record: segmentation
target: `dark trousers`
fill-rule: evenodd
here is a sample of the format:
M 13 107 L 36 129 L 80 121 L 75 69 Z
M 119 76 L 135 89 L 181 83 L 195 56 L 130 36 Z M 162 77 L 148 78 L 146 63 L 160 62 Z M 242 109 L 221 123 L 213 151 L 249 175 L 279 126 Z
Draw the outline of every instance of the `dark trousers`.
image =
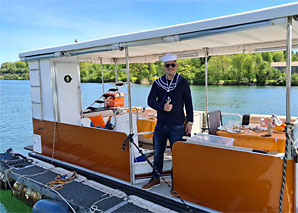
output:
M 164 153 L 166 148 L 167 141 L 169 138 L 171 149 L 174 142 L 181 140 L 184 134 L 184 125 L 169 126 L 167 125 L 161 125 L 157 123 L 155 129 L 153 138 L 154 142 L 154 165 L 158 172 L 161 174 L 163 169 Z M 159 177 L 159 175 L 153 170 L 152 176 L 155 177 Z

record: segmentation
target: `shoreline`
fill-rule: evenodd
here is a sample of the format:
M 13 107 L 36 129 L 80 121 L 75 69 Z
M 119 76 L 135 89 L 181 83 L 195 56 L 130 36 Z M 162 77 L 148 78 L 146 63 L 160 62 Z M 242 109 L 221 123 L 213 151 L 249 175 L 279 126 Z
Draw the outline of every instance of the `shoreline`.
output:
M 255 83 L 242 83 L 238 84 L 233 82 L 232 83 L 224 82 L 217 84 L 208 84 L 208 86 L 241 86 L 258 87 L 271 86 L 275 87 L 275 86 L 279 87 L 286 86 L 285 84 L 278 84 L 275 82 L 271 82 L 273 81 L 269 82 L 264 85 L 258 85 Z M 0 81 L 31 81 L 28 79 L 0 79 Z M 139 83 L 131 82 L 132 84 L 143 85 L 152 85 L 152 83 Z M 101 82 L 87 81 L 81 81 L 81 83 L 97 83 L 101 84 Z M 190 84 L 190 86 L 203 86 L 206 84 Z M 290 85 L 294 87 L 298 86 L 298 85 L 294 84 Z M 116 83 L 115 82 L 110 82 L 112 81 L 108 82 L 104 82 L 107 83 Z

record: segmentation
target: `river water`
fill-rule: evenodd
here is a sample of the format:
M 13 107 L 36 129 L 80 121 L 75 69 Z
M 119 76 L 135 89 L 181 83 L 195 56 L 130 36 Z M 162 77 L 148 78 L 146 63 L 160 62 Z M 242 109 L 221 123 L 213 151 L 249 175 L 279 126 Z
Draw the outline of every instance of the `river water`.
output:
M 31 144 L 32 138 L 32 115 L 30 89 L 30 81 L 0 80 L 0 139 L 1 143 L 0 151 L 3 151 L 12 146 L 17 151 L 25 153 L 23 147 Z M 242 114 L 269 114 L 286 115 L 286 110 L 285 87 L 276 87 L 222 86 L 209 86 L 208 92 L 209 100 L 209 111 L 220 110 L 223 112 L 233 112 Z M 102 94 L 102 85 L 95 83 L 82 83 L 81 86 L 83 110 L 87 107 Z M 142 85 L 134 84 L 131 89 L 132 91 L 132 105 L 147 107 L 147 97 L 151 87 L 150 85 Z M 193 104 L 195 110 L 205 110 L 205 90 L 203 86 L 191 86 Z M 298 116 L 298 87 L 292 87 L 291 94 L 292 99 L 291 106 L 292 116 Z M 105 92 L 114 84 L 104 84 Z M 120 92 L 127 89 L 127 85 L 125 88 L 119 88 Z
M 23 147 L 32 144 L 32 115 L 30 89 L 30 81 L 0 80 L 0 153 L 11 147 L 20 152 L 26 153 Z M 208 93 L 209 100 L 208 105 L 209 111 L 220 110 L 223 112 L 231 112 L 243 114 L 269 114 L 286 115 L 286 91 L 285 87 L 272 87 L 268 86 L 264 87 L 242 86 L 209 86 Z M 102 85 L 95 83 L 82 83 L 81 86 L 83 109 L 87 107 L 102 94 Z M 132 87 L 132 105 L 147 107 L 147 98 L 151 85 L 140 85 L 134 84 Z M 193 104 L 195 110 L 205 110 L 205 90 L 203 86 L 191 86 Z M 292 87 L 291 94 L 291 115 L 298 117 L 298 87 Z M 7 207 L 7 193 L 1 192 L 0 212 L 4 212 L 8 211 Z M 105 92 L 114 84 L 104 84 Z M 127 86 L 119 89 L 119 90 L 127 91 Z M 19 211 L 9 208 L 9 212 L 14 212 Z

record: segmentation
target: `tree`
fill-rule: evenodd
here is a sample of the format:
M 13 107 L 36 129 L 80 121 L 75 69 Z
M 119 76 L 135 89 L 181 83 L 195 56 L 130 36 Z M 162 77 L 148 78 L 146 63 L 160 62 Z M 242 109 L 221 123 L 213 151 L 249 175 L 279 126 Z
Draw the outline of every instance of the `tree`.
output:
M 232 66 L 232 70 L 234 78 L 235 79 L 237 84 L 239 85 L 241 80 L 242 80 L 243 74 L 244 76 L 243 69 L 243 62 L 245 58 L 245 55 L 243 54 L 237 54 L 232 56 L 232 63 L 231 61 Z
M 16 64 L 15 65 L 17 69 L 22 69 L 28 67 L 26 62 L 18 61 L 14 63 Z
M 298 86 L 298 73 L 294 73 L 293 75 L 292 73 L 291 80 L 291 84 L 294 86 Z
M 269 63 L 273 62 L 273 57 L 271 52 L 264 52 L 263 54 L 262 52 L 262 57 L 264 61 L 271 62 Z
M 195 68 L 191 65 L 191 59 L 186 59 L 182 60 L 178 60 L 177 62 L 178 66 L 177 72 L 184 78 L 190 83 L 188 84 L 192 84 L 193 83 L 194 75 Z
M 12 63 L 10 62 L 6 62 L 1 64 L 1 70 L 2 68 L 9 69 L 12 65 Z
M 149 75 L 149 80 L 151 83 L 154 82 L 154 81 L 157 76 L 157 68 L 155 64 L 153 63 L 148 63 Z
M 160 61 L 158 61 L 154 63 L 156 66 L 157 75 L 160 77 L 164 75 L 165 73 L 162 62 Z
M 283 51 L 276 51 L 278 52 L 274 52 L 272 57 L 274 62 L 280 62 L 285 61 L 285 60 L 284 56 Z
M 231 65 L 231 58 L 228 56 L 212 56 L 208 63 L 208 69 L 212 79 L 215 80 L 218 84 L 219 80 L 226 80 L 228 79 L 228 75 L 227 71 L 228 69 Z
M 29 68 L 27 63 L 26 62 L 18 61 L 13 63 L 11 62 L 6 62 L 1 64 L 0 75 L 2 76 L 1 79 L 10 80 L 28 80 L 29 78 Z
M 280 78 L 281 77 L 281 73 L 280 70 L 277 69 L 273 67 L 271 67 L 270 70 L 269 75 L 269 79 L 274 80 L 276 80 Z
M 201 85 L 205 84 L 205 65 L 204 65 L 199 68 L 195 70 L 194 76 L 193 83 L 197 85 Z
M 256 84 L 259 86 L 264 86 L 266 82 L 267 78 L 267 72 L 270 67 L 270 64 L 264 61 L 263 61 L 262 57 L 258 54 L 256 55 L 255 56 L 255 60 L 256 66 L 255 66 Z
M 193 58 L 189 60 L 190 65 L 196 69 L 199 69 L 202 65 L 203 64 L 200 58 Z
M 148 64 L 144 63 L 134 63 L 130 64 L 130 69 L 132 76 L 133 76 L 137 78 L 136 83 L 141 83 L 142 80 L 147 79 L 147 82 L 150 77 L 149 71 L 149 67 Z
M 246 56 L 244 60 L 243 61 L 243 69 L 244 73 L 243 74 L 244 76 L 248 81 L 250 84 L 252 80 L 255 76 L 255 62 L 252 56 L 247 54 L 244 56 Z
M 298 52 L 296 50 L 295 54 L 293 51 L 292 56 L 292 61 L 298 61 Z

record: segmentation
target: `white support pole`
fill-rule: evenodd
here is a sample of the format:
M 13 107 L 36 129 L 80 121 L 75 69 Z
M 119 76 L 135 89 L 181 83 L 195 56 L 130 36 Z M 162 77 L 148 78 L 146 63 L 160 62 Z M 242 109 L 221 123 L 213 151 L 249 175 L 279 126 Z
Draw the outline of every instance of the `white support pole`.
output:
M 114 59 L 115 67 L 115 83 L 119 82 L 118 81 L 117 68 L 117 59 Z
M 128 47 L 125 47 L 126 66 L 127 78 L 128 92 L 128 96 L 129 114 L 129 124 L 130 134 L 133 134 L 132 115 L 131 96 L 131 92 L 130 75 L 129 62 L 129 58 Z M 134 159 L 133 146 L 129 141 L 130 162 L 130 179 L 132 184 L 134 184 L 135 180 L 134 171 Z
M 287 125 L 286 127 L 286 131 L 291 128 L 292 124 L 290 124 L 291 122 L 291 67 L 292 47 L 292 17 L 288 17 L 287 30 L 287 34 L 286 51 L 287 55 L 286 62 L 286 121 Z M 290 142 L 288 137 L 286 138 L 287 150 L 287 156 L 288 156 L 287 160 L 292 159 L 293 159 L 292 154 L 292 143 Z M 291 134 L 290 131 L 289 134 Z
M 40 102 L 41 118 L 39 119 L 44 120 L 43 104 L 42 91 L 42 86 L 41 75 L 40 64 L 40 60 L 38 60 L 38 69 L 39 81 L 40 97 Z
M 205 112 L 207 117 L 208 109 L 208 65 L 207 67 L 208 63 L 207 59 L 208 57 L 208 48 L 205 48 Z
M 131 90 L 130 77 L 129 60 L 128 48 L 126 46 L 125 48 L 126 64 L 127 79 L 128 91 L 128 97 L 129 113 L 129 122 L 130 134 L 134 133 L 133 132 L 132 121 L 132 112 L 131 107 L 132 109 L 131 102 Z
M 58 90 L 57 75 L 57 69 L 56 62 L 53 62 L 54 72 L 54 90 L 55 94 L 54 99 L 56 107 L 56 113 L 55 113 L 56 115 L 55 122 L 57 122 L 61 121 L 59 107 Z
M 103 71 L 102 58 L 100 58 L 100 68 L 102 79 L 102 87 L 103 93 L 102 94 L 106 93 L 105 92 L 104 87 L 104 82 Z
M 78 87 L 79 94 L 79 100 L 80 112 L 80 116 L 82 120 L 83 117 L 83 112 L 82 105 L 81 86 L 80 70 L 80 65 L 79 58 L 77 55 L 76 59 L 77 67 L 78 82 L 79 88 Z
M 291 109 L 290 111 L 291 105 L 291 65 L 292 47 L 292 17 L 288 17 L 287 30 L 287 36 L 286 51 L 287 55 L 286 62 L 286 122 L 289 123 L 291 122 Z

